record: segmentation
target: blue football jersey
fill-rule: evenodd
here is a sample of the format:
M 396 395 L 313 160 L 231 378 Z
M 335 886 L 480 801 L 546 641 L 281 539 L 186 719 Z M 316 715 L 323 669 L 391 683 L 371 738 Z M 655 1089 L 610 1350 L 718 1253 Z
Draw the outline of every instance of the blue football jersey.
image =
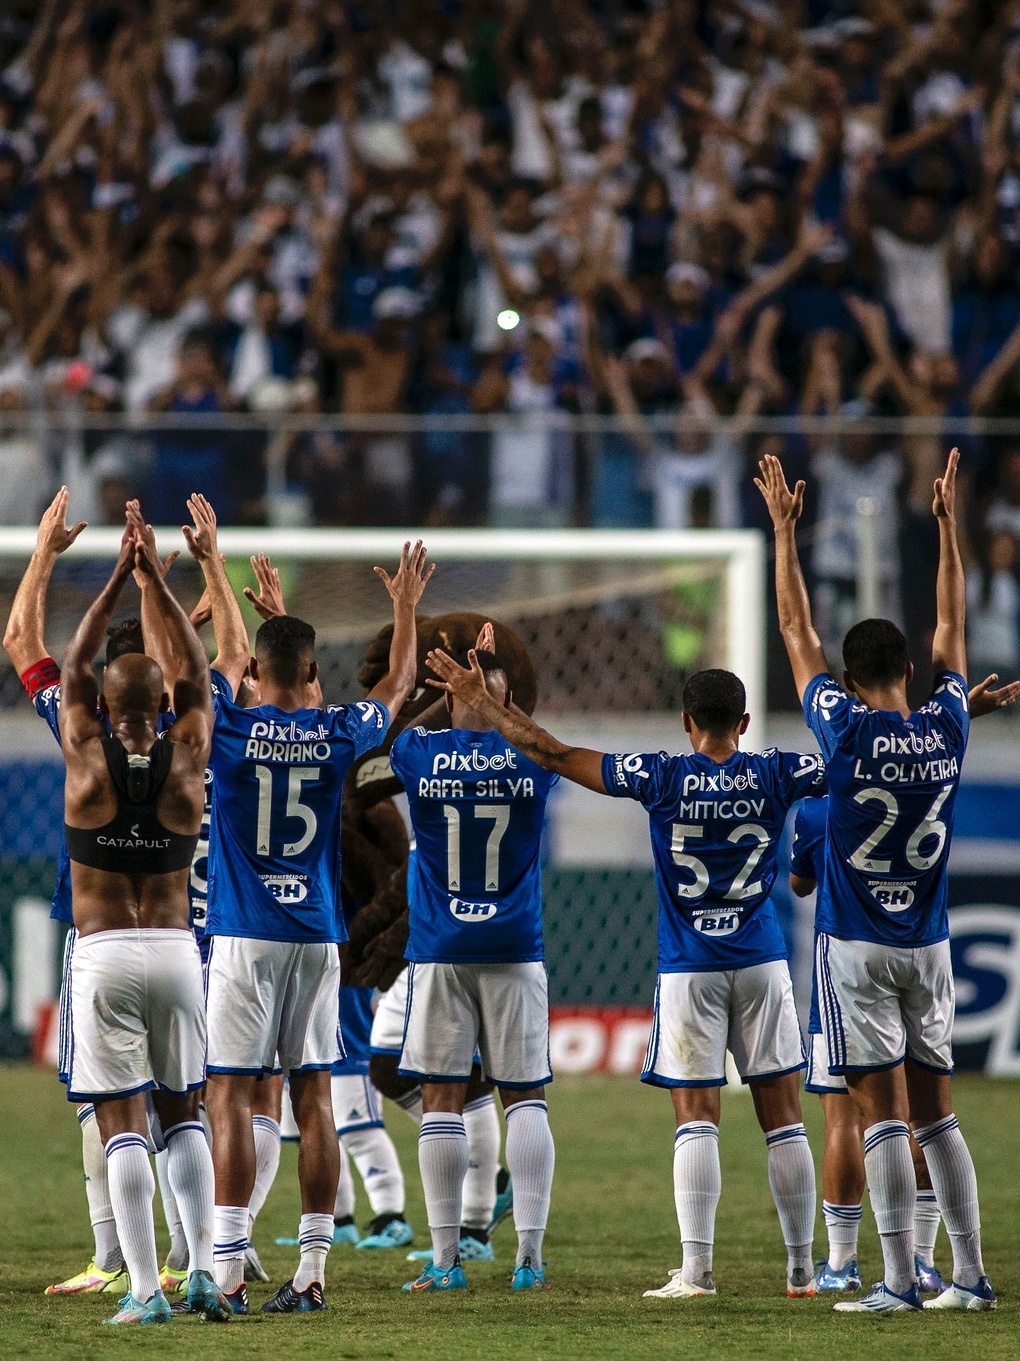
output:
M 804 694 L 804 715 L 826 759 L 830 783 L 826 870 L 820 887 L 816 929 L 838 937 L 913 948 L 948 938 L 947 867 L 956 795 L 969 731 L 969 705 L 965 678 L 949 671 L 935 677 L 935 687 L 927 703 L 906 718 L 892 711 L 873 711 L 847 694 L 830 675 L 815 676 Z
M 208 861 L 207 934 L 295 942 L 338 942 L 347 938 L 340 898 L 340 818 L 344 777 L 355 759 L 381 744 L 391 721 L 385 705 L 374 701 L 290 713 L 269 705 L 246 709 L 218 695 L 212 747 L 213 796 Z
M 188 883 L 190 924 L 200 948 L 205 949 L 205 940 L 208 899 L 208 859 L 213 790 L 213 773 L 211 768 L 207 768 L 205 774 L 205 800 L 199 838 L 193 859 Z M 229 703 L 233 701 L 233 691 L 228 681 L 217 671 L 211 670 L 210 674 L 212 691 L 214 699 L 220 698 Z
M 636 799 L 648 810 L 659 908 L 658 972 L 724 971 L 786 958 L 786 947 L 770 895 L 778 872 L 778 847 L 789 808 L 800 798 L 825 792 L 825 769 L 818 756 L 769 751 L 760 754 L 737 752 L 722 764 L 700 754 L 670 756 L 666 753 L 605 755 L 601 774 L 608 794 Z
M 409 936 L 406 959 L 417 962 L 523 962 L 543 959 L 540 850 L 547 798 L 558 776 L 539 767 L 493 731 L 448 730 L 431 732 L 419 727 L 403 731 L 393 743 L 389 759 L 406 792 L 414 838 L 408 870 Z
M 349 987 L 342 984 L 339 991 L 339 1015 L 340 1027 L 345 1058 L 332 1066 L 334 1075 L 367 1074 L 370 1060 L 370 1037 L 373 1019 L 373 1003 L 374 989 L 370 987 Z
M 814 879 L 819 886 L 823 880 L 826 846 L 826 826 L 828 815 L 828 795 L 820 798 L 807 799 L 799 804 L 795 818 L 790 870 L 792 875 Z M 809 1034 L 822 1034 L 815 970 L 812 968 L 812 985 L 809 1015 Z M 816 892 L 816 911 L 819 897 Z

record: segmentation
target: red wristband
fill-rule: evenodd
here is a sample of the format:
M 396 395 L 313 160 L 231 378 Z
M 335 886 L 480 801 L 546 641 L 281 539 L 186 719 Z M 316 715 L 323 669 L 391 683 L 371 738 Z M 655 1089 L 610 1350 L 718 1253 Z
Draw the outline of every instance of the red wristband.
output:
M 29 697 L 32 701 L 40 691 L 54 684 L 59 683 L 61 675 L 59 666 L 52 658 L 47 656 L 36 662 L 21 675 L 21 682 Z

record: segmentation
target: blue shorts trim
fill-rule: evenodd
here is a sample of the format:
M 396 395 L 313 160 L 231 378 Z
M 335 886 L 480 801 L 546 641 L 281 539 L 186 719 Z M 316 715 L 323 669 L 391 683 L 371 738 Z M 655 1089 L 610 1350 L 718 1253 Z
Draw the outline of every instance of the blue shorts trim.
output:
M 523 1091 L 551 1085 L 554 1080 L 551 1070 L 546 1077 L 532 1082 L 504 1082 L 487 1074 L 484 1076 L 484 1080 L 491 1085 L 509 1091 Z
M 331 1072 L 333 1065 L 332 1063 L 322 1063 L 318 1064 L 308 1064 L 287 1070 L 288 1076 L 312 1072 Z M 273 1074 L 284 1071 L 274 1069 Z
M 345 1134 L 371 1129 L 381 1129 L 385 1127 L 383 1119 L 375 1119 L 357 1123 L 347 1124 L 336 1127 L 337 1136 L 341 1137 Z
M 370 1050 L 370 1054 L 375 1055 L 380 1055 L 391 1056 L 399 1058 L 402 1052 L 402 1048 L 392 1048 L 376 1046 L 372 1046 Z
M 246 1067 L 215 1066 L 209 1065 L 207 1069 L 207 1075 L 221 1075 L 254 1077 L 259 1079 L 273 1075 L 273 1069 L 264 1067 Z
M 421 1083 L 425 1082 L 442 1084 L 469 1083 L 471 1073 L 461 1076 L 429 1074 L 397 1066 L 397 1075 Z
M 804 1091 L 819 1095 L 830 1095 L 849 1096 L 849 1092 L 846 1088 L 840 1087 L 826 1086 L 815 1082 L 810 1083 L 805 1083 Z
M 729 1085 L 725 1076 L 718 1079 L 690 1080 L 672 1079 L 661 1077 L 652 1072 L 641 1073 L 640 1081 L 645 1084 L 667 1089 L 676 1088 L 702 1088 L 721 1087 Z
M 865 1074 L 873 1072 L 889 1071 L 902 1065 L 905 1061 L 906 1054 L 897 1059 L 889 1062 L 871 1065 L 842 1065 L 836 1070 L 838 1074 Z M 830 1073 L 835 1071 L 830 1063 Z
M 181 1096 L 185 1096 L 190 1094 L 195 1091 L 199 1091 L 203 1089 L 205 1085 L 205 1079 L 199 1082 L 190 1084 L 182 1091 L 164 1086 L 163 1084 L 156 1084 L 156 1094 L 162 1095 Z
M 917 1059 L 908 1051 L 906 1057 L 911 1063 L 928 1071 L 951 1076 L 955 1071 L 955 1064 L 947 1068 L 929 1064 Z
M 775 1071 L 741 1077 L 741 1085 L 749 1085 L 756 1082 L 784 1076 L 797 1072 L 804 1071 L 807 1067 L 807 1060 L 802 1060 L 799 1064 Z
M 156 1086 L 154 1081 L 150 1080 L 135 1087 L 116 1092 L 84 1093 L 72 1092 L 68 1086 L 67 1096 L 68 1100 L 75 1103 L 90 1103 L 97 1105 L 104 1102 L 129 1098 L 135 1095 L 155 1090 Z

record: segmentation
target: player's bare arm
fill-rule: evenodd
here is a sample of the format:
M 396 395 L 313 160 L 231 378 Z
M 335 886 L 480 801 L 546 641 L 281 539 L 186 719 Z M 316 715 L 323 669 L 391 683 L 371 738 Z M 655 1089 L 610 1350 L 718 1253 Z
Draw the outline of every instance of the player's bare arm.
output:
M 801 699 L 811 679 L 829 670 L 819 636 L 812 623 L 810 603 L 799 560 L 795 537 L 796 523 L 802 514 L 805 483 L 801 480 L 790 490 L 778 458 L 768 454 L 759 464 L 761 476 L 754 480 L 765 501 L 773 523 L 776 548 L 776 589 L 780 628 L 789 657 L 798 694 Z
M 429 684 L 452 695 L 475 712 L 492 728 L 505 737 L 510 744 L 537 764 L 598 793 L 607 793 L 602 777 L 603 752 L 567 746 L 542 728 L 515 706 L 505 707 L 489 692 L 474 649 L 468 652 L 469 668 L 463 668 L 443 650 L 429 651 L 427 665 L 440 677 L 439 681 L 428 679 Z
M 44 628 L 47 591 L 57 559 L 78 537 L 87 526 L 85 521 L 67 527 L 68 490 L 66 486 L 60 489 L 44 513 L 40 522 L 35 549 L 14 598 L 4 637 L 4 647 L 20 676 L 47 655 L 44 639 Z
M 960 453 L 955 447 L 950 453 L 945 473 L 934 482 L 933 512 L 938 522 L 940 549 L 937 583 L 937 619 L 932 651 L 933 670 L 937 673 L 947 670 L 966 676 L 967 663 L 965 633 L 966 600 L 964 571 L 958 543 L 956 520 L 956 479 Z
M 235 694 L 250 660 L 249 641 L 240 608 L 225 571 L 224 561 L 218 549 L 216 516 L 212 506 L 203 495 L 196 493 L 187 502 L 195 527 L 184 526 L 183 531 L 189 551 L 202 568 L 208 594 L 217 653 L 212 665 L 230 684 Z
M 372 569 L 384 584 L 393 604 L 394 626 L 389 655 L 389 671 L 366 697 L 384 703 L 392 717 L 399 711 L 415 687 L 417 667 L 417 639 L 415 611 L 436 564 L 426 564 L 427 550 L 420 540 L 412 547 L 409 541 L 405 543 L 397 571 L 392 578 L 382 567 Z
M 177 673 L 177 663 L 163 628 L 160 614 L 151 589 L 152 575 L 136 568 L 133 575 L 140 592 L 140 616 L 146 653 L 160 666 L 167 684 L 171 690 Z M 165 577 L 180 555 L 178 550 L 173 551 L 163 560 L 156 555 L 155 534 L 152 526 L 144 523 L 139 502 L 130 503 L 138 510 L 138 518 L 142 523 L 141 531 L 159 566 L 160 576 Z

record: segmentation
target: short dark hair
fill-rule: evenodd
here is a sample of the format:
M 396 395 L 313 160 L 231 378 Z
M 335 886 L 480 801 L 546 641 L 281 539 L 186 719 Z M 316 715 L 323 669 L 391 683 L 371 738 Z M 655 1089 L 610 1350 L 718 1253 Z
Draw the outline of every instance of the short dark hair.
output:
M 889 619 L 873 618 L 858 622 L 846 634 L 842 647 L 844 666 L 853 681 L 865 687 L 886 685 L 904 678 L 909 666 L 908 646 L 904 633 Z
M 683 689 L 682 706 L 698 729 L 713 736 L 726 736 L 739 726 L 746 710 L 746 693 L 744 685 L 738 676 L 727 670 L 713 668 L 696 672 L 688 678 Z
M 266 620 L 258 629 L 255 640 L 255 652 L 260 668 L 264 668 L 269 678 L 282 686 L 290 687 L 299 683 L 302 671 L 314 657 L 316 635 L 313 626 L 295 616 L 281 615 Z
M 141 622 L 138 617 L 129 617 L 108 627 L 105 655 L 106 665 L 110 665 L 114 660 L 123 655 L 145 653 Z

